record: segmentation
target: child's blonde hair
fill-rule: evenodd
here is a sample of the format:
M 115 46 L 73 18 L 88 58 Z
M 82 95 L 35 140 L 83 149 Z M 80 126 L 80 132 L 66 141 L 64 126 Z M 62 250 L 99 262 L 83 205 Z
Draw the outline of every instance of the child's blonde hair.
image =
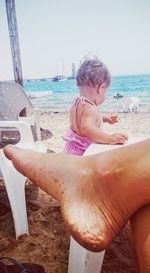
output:
M 103 82 L 104 83 L 108 86 L 109 86 L 111 79 L 111 77 L 108 69 L 106 65 L 97 58 L 93 58 L 95 59 L 88 59 L 83 62 L 80 67 L 77 73 L 77 79 L 76 77 L 78 87 L 83 86 L 90 86 L 95 87 L 95 85 L 96 85 L 100 86 Z

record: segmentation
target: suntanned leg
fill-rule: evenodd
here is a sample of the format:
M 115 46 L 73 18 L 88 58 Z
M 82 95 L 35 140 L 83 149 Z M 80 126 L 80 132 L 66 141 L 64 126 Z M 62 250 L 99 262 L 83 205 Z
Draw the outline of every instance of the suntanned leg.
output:
M 136 262 L 138 263 L 139 273 L 150 273 L 150 205 L 148 205 L 140 209 L 135 213 L 131 219 L 131 233 L 133 245 L 134 253 L 135 251 Z
M 135 237 L 134 239 L 131 226 L 131 222 L 129 220 L 130 225 L 127 226 L 130 227 L 129 230 L 129 237 L 131 245 L 132 254 L 134 262 L 135 269 L 136 271 L 134 272 L 139 273 L 140 273 L 139 268 L 139 263 L 137 255 L 136 248 L 134 241 Z M 134 217 L 134 216 L 135 215 L 131 216 Z
M 43 154 L 35 152 L 22 150 L 8 146 L 4 148 L 4 152 L 7 157 L 11 159 L 16 169 L 28 177 L 40 187 L 59 201 L 61 206 L 62 213 L 66 224 L 71 234 L 81 245 L 90 250 L 95 251 L 101 251 L 107 247 L 129 218 L 136 210 L 146 204 L 150 203 L 150 170 L 149 166 L 150 158 L 150 140 L 137 143 L 103 153 L 85 157 L 81 157 L 61 154 Z

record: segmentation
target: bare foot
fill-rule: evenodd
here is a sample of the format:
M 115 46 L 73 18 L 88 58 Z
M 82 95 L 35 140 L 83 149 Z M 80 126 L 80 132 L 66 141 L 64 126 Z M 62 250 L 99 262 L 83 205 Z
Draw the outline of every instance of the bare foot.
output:
M 134 169 L 134 165 L 129 164 L 129 172 L 127 167 L 120 163 L 122 156 L 119 151 L 120 149 L 97 155 L 86 157 L 82 157 L 59 154 L 44 154 L 35 152 L 28 150 L 23 150 L 10 145 L 4 148 L 4 153 L 13 163 L 17 170 L 30 179 L 45 191 L 54 197 L 60 202 L 62 214 L 65 222 L 72 236 L 84 247 L 92 251 L 100 251 L 106 248 L 117 234 L 135 210 L 148 200 L 147 196 L 140 200 L 139 195 L 145 196 L 141 190 L 143 186 L 137 186 L 136 191 L 132 189 L 135 183 L 134 179 L 130 173 L 130 167 Z M 150 191 L 150 186 L 146 188 Z

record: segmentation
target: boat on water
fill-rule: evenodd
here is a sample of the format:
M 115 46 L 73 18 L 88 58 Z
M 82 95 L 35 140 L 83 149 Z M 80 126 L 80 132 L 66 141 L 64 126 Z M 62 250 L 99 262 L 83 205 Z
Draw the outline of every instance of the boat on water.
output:
M 68 80 L 72 80 L 76 78 L 77 77 L 71 76 L 67 77 Z
M 119 93 L 118 93 L 113 96 L 113 97 L 117 99 L 118 98 L 124 98 L 122 97 L 124 96 Z
M 58 75 L 54 77 L 51 79 L 55 82 L 62 81 L 64 81 L 68 79 L 63 75 Z
M 46 81 L 47 79 L 46 78 L 42 78 L 42 79 L 39 80 L 41 81 Z
M 28 92 L 28 95 L 30 99 L 34 99 L 38 98 L 52 95 L 53 93 L 50 89 L 49 91 L 45 91 L 41 92 L 43 91 L 39 92 Z
M 67 76 L 66 78 L 64 70 L 63 58 L 61 58 L 61 63 L 59 66 L 58 59 L 56 61 L 56 69 L 57 67 L 56 73 L 56 77 L 55 75 L 52 79 L 53 82 L 66 81 L 67 80 Z M 61 70 L 60 68 L 61 66 Z

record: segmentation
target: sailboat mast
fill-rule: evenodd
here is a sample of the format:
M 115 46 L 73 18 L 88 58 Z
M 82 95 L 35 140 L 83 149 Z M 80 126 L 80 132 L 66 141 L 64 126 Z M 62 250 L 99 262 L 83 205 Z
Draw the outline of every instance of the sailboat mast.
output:
M 64 75 L 64 65 L 63 58 L 61 58 L 61 62 L 62 70 L 62 75 Z

